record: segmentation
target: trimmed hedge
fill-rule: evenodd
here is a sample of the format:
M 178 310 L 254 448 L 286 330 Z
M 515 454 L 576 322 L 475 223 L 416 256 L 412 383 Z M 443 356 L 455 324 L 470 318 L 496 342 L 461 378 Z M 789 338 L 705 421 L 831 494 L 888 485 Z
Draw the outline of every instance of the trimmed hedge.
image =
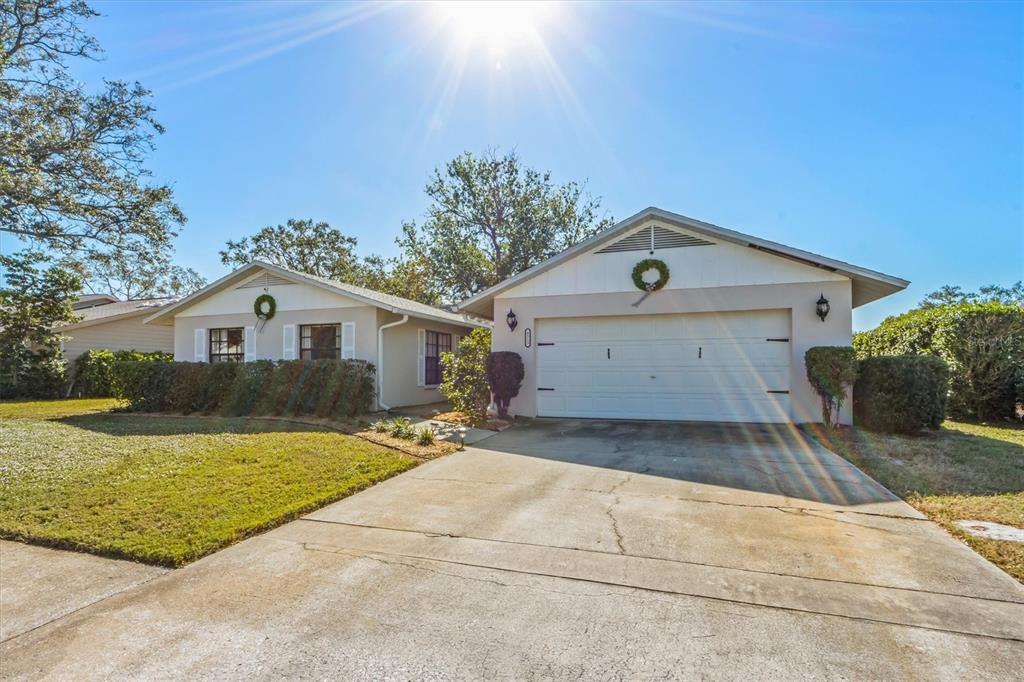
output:
M 263 360 L 247 363 L 211 363 L 124 361 L 116 362 L 113 367 L 115 395 L 127 401 L 129 410 L 143 412 L 217 413 L 227 416 L 265 415 L 312 415 L 328 418 L 352 417 L 369 411 L 373 404 L 375 368 L 372 364 L 357 360 L 301 360 L 276 362 Z
M 858 378 L 854 387 L 854 415 L 856 424 L 877 432 L 914 433 L 924 428 L 938 429 L 945 418 L 949 380 L 949 369 L 944 361 L 934 356 L 917 355 L 871 357 L 860 361 Z
M 949 414 L 955 418 L 977 420 L 995 420 L 1012 418 L 1020 393 L 1018 388 L 1024 361 L 1024 307 L 995 303 L 967 303 L 918 309 L 886 319 L 875 330 L 856 334 L 853 342 L 859 358 L 875 356 L 933 355 L 947 362 L 950 375 Z
M 68 393 L 82 397 L 114 397 L 113 374 L 113 367 L 116 362 L 126 361 L 172 362 L 173 354 L 159 351 L 151 352 L 141 352 L 133 350 L 111 351 L 107 349 L 98 350 L 94 349 L 85 352 L 75 360 L 73 374 Z

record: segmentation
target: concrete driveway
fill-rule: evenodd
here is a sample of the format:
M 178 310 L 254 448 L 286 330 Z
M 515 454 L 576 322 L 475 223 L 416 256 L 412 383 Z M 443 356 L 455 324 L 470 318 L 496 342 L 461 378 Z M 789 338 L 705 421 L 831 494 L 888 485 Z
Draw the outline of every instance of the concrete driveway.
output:
M 3 677 L 210 677 L 598 679 L 653 678 L 777 679 L 1012 679 L 1024 659 L 1024 588 L 849 465 L 786 427 L 616 423 L 538 420 L 482 441 L 466 452 L 434 461 L 292 523 L 6 641 L 0 650 Z

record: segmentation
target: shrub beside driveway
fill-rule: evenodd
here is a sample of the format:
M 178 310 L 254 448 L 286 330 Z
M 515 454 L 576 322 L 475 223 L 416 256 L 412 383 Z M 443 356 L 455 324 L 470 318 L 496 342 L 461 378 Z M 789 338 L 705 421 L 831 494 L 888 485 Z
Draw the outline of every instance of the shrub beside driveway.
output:
M 1012 424 L 994 425 L 972 424 L 946 421 L 940 430 L 913 436 L 874 433 L 860 428 L 841 427 L 829 435 L 810 425 L 806 429 L 822 443 L 857 466 L 988 559 L 1024 583 L 1024 543 L 983 538 L 968 534 L 954 523 L 959 520 L 980 520 L 1024 528 L 1024 427 Z
M 310 425 L 244 418 L 141 416 L 97 412 L 113 406 L 112 400 L 0 403 L 0 537 L 60 546 L 169 566 L 179 566 L 257 532 L 265 530 L 415 466 L 417 459 L 358 438 Z

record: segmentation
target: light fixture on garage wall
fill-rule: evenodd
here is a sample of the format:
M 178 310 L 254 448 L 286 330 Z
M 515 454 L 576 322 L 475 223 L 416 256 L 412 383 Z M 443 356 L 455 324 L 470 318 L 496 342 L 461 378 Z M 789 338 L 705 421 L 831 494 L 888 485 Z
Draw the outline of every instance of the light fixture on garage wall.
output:
M 816 313 L 823 323 L 830 311 L 830 306 L 829 302 L 822 293 L 816 303 Z
M 514 332 L 518 324 L 516 316 L 511 307 L 506 317 L 506 321 L 510 330 L 510 331 Z

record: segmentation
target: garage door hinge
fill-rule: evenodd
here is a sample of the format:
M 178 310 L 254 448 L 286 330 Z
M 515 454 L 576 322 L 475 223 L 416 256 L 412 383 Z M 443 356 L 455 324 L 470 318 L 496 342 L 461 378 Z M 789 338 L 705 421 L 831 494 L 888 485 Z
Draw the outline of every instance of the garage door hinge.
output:
M 788 390 L 768 390 L 765 392 L 772 394 L 788 394 L 791 392 Z
M 769 342 L 788 342 L 791 340 L 788 338 L 767 338 L 766 341 Z
M 556 389 L 552 388 L 548 388 L 538 387 L 537 390 L 540 391 L 553 391 Z
M 537 343 L 537 346 L 553 346 L 556 344 L 553 342 L 541 342 Z

